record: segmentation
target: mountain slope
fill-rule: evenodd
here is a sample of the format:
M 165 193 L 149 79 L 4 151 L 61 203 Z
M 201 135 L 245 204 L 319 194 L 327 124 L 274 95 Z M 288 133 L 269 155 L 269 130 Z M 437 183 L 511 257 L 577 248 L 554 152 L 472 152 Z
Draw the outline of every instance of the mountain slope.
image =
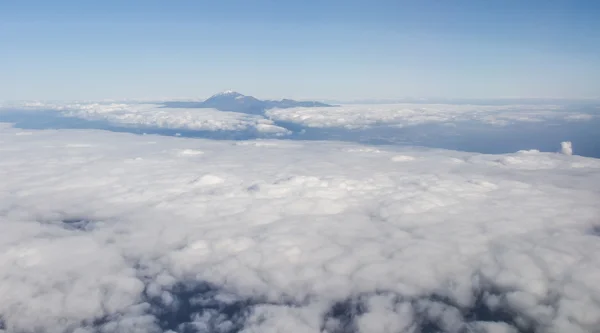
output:
M 314 101 L 297 101 L 289 99 L 284 99 L 279 101 L 273 100 L 259 100 L 254 97 L 241 94 L 234 91 L 226 91 L 214 95 L 202 102 L 180 102 L 176 101 L 163 103 L 163 107 L 180 108 L 212 108 L 223 111 L 229 111 L 252 114 L 263 114 L 266 110 L 276 108 L 312 107 L 329 107 L 332 105 Z

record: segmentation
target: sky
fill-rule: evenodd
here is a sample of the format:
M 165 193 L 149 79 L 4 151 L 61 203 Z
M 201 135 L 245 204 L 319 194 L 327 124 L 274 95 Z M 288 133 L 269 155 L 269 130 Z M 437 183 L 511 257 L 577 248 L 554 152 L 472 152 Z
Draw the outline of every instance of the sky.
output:
M 600 4 L 596 1 L 336 1 L 109 1 L 0 1 L 0 100 L 61 100 L 202 98 L 227 89 L 262 98 L 328 99 L 344 100 L 419 97 L 467 98 L 537 97 L 552 98 L 594 98 L 600 96 Z

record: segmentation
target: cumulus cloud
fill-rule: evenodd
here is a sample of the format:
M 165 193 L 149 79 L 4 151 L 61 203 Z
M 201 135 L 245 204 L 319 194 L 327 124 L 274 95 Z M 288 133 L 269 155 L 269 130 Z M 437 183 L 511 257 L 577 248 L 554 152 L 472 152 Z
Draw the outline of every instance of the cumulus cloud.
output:
M 566 142 L 561 142 L 561 153 L 565 155 L 571 155 L 573 154 L 572 143 L 568 141 L 564 141 Z
M 504 155 L 490 155 L 410 148 L 371 148 L 354 144 L 285 142 L 265 140 L 240 143 L 95 131 L 30 131 L 28 136 L 6 126 L 0 128 L 0 297 L 0 331 L 11 332 L 429 332 L 595 332 L 600 324 L 600 262 L 600 242 L 596 230 L 599 213 L 600 159 L 530 151 Z
M 517 122 L 537 122 L 555 119 L 561 119 L 573 121 L 580 121 L 592 119 L 593 115 L 574 112 L 568 110 L 561 106 L 549 105 L 470 105 L 448 104 L 390 104 L 388 105 L 347 105 L 329 108 L 309 108 L 277 109 L 271 110 L 266 113 L 272 120 L 298 123 L 310 127 L 320 128 L 335 127 L 342 127 L 350 129 L 362 128 L 379 125 L 387 125 L 404 126 L 428 123 L 451 123 L 459 121 L 474 121 L 501 126 Z

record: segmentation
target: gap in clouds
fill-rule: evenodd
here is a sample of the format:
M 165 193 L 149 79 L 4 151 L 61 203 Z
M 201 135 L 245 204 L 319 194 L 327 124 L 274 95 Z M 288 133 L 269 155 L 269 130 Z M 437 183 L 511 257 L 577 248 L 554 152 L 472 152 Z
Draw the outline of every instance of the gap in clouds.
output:
M 240 299 L 229 294 L 225 295 L 219 288 L 206 282 L 194 283 L 179 282 L 170 290 L 173 300 L 171 304 L 165 304 L 165 298 L 150 294 L 147 287 L 144 292 L 144 296 L 152 307 L 152 311 L 159 323 L 160 328 L 164 330 L 176 330 L 180 332 L 199 332 L 203 331 L 218 332 L 238 332 L 243 329 L 245 320 L 249 315 L 251 305 L 258 303 L 249 299 Z M 205 318 L 200 326 L 200 322 L 199 318 Z
M 64 228 L 70 230 L 85 231 L 89 231 L 93 229 L 94 227 L 95 222 L 87 219 L 81 218 L 68 218 L 61 221 Z
M 483 289 L 477 293 L 475 302 L 469 307 L 461 307 L 448 298 L 436 295 L 411 299 L 396 293 L 383 291 L 372 293 L 366 293 L 335 302 L 326 310 L 320 321 L 320 331 L 330 333 L 356 333 L 361 332 L 360 325 L 370 313 L 380 310 L 373 307 L 373 300 L 385 298 L 386 305 L 391 311 L 391 317 L 402 317 L 402 311 L 409 307 L 413 309 L 412 318 L 406 325 L 419 332 L 427 333 L 444 332 L 479 332 L 478 327 L 490 323 L 494 325 L 505 325 L 514 329 L 519 333 L 534 333 L 536 328 L 536 318 L 529 318 L 513 308 L 495 300 L 501 300 L 509 291 L 490 287 L 489 290 Z M 308 305 L 291 301 L 269 302 L 263 299 L 242 298 L 227 292 L 217 286 L 206 282 L 181 281 L 167 291 L 168 297 L 151 292 L 147 284 L 143 294 L 144 299 L 149 305 L 147 313 L 153 316 L 156 324 L 163 331 L 172 331 L 186 333 L 206 332 L 235 333 L 242 331 L 249 323 L 257 307 L 272 306 L 299 308 Z M 109 316 L 89 321 L 94 328 L 103 331 L 115 318 Z M 555 304 L 548 305 L 557 308 Z
M 591 234 L 597 236 L 599 236 L 600 238 L 600 225 L 596 225 L 591 228 Z
M 382 292 L 361 295 L 335 303 L 324 316 L 320 332 L 337 333 L 356 333 L 361 331 L 359 321 L 368 315 L 373 309 L 369 304 L 371 299 L 381 297 L 389 300 L 388 306 L 398 317 L 402 317 L 402 311 L 408 306 L 413 309 L 413 321 L 398 332 L 412 331 L 425 333 L 452 332 L 466 333 L 471 332 L 483 332 L 479 326 L 489 323 L 499 325 L 506 325 L 514 329 L 516 333 L 535 333 L 535 318 L 526 319 L 520 316 L 516 310 L 509 307 L 497 305 L 491 307 L 487 299 L 491 297 L 501 297 L 502 294 L 493 295 L 491 291 L 482 290 L 476 297 L 474 304 L 470 307 L 462 308 L 447 298 L 433 295 L 428 298 L 409 299 L 393 292 Z
M 357 333 L 363 331 L 370 315 L 379 311 L 382 300 L 388 312 L 388 319 L 396 317 L 403 319 L 405 310 L 411 309 L 411 319 L 403 323 L 404 327 L 398 327 L 398 332 L 412 331 L 425 333 L 448 332 L 466 333 L 471 332 L 485 332 L 481 327 L 489 324 L 510 327 L 517 333 L 536 333 L 537 319 L 526 315 L 508 305 L 504 299 L 511 291 L 488 284 L 475 291 L 475 300 L 471 306 L 460 306 L 447 297 L 436 295 L 412 298 L 390 291 L 363 293 L 330 304 L 320 319 L 320 332 L 333 333 Z M 264 322 L 265 318 L 254 318 L 258 308 L 272 306 L 299 309 L 310 304 L 310 299 L 303 303 L 285 299 L 275 302 L 259 298 L 245 298 L 231 293 L 216 285 L 202 281 L 180 281 L 167 290 L 158 290 L 152 287 L 151 278 L 146 277 L 147 281 L 141 298 L 148 305 L 145 309 L 145 313 L 151 316 L 155 326 L 163 332 L 197 333 L 204 332 L 235 333 L 241 332 L 253 321 Z M 114 314 L 99 318 L 91 318 L 82 323 L 97 332 L 119 329 L 119 324 L 114 326 L 122 314 Z M 556 309 L 557 305 L 549 301 L 548 306 Z

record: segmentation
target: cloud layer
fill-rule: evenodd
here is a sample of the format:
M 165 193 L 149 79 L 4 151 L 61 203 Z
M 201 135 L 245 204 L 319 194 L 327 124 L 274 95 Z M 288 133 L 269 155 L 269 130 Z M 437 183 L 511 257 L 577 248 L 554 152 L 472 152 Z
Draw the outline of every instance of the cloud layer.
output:
M 328 108 L 308 108 L 278 109 L 267 111 L 267 116 L 274 120 L 296 123 L 311 127 L 321 128 L 334 127 L 342 127 L 350 129 L 362 128 L 379 125 L 407 126 L 428 123 L 451 123 L 461 121 L 474 121 L 497 125 L 505 125 L 517 122 L 536 122 L 556 119 L 574 121 L 592 119 L 593 115 L 569 111 L 566 107 L 551 105 L 469 105 L 447 104 L 392 104 L 388 105 L 350 105 Z
M 255 131 L 259 133 L 275 135 L 285 135 L 290 133 L 287 129 L 277 126 L 271 121 L 261 116 L 232 112 L 225 112 L 213 109 L 165 108 L 155 104 L 119 103 L 60 103 L 54 104 L 28 103 L 21 106 L 28 109 L 55 110 L 64 116 L 92 120 L 104 120 L 117 125 L 140 127 L 190 130 L 201 131 Z
M 599 214 L 600 160 L 559 154 L 524 151 L 506 155 L 487 155 L 424 149 L 376 149 L 352 144 L 283 142 L 266 140 L 234 142 L 123 134 L 95 131 L 21 131 L 4 126 L 0 130 L 0 283 L 0 332 L 331 332 L 595 332 L 600 324 L 600 261 Z
M 264 116 L 199 108 L 165 108 L 155 104 L 78 102 L 70 103 L 53 103 L 27 102 L 2 106 L 6 109 L 54 110 L 65 116 L 89 120 L 104 120 L 117 125 L 203 131 L 254 131 L 265 134 L 280 136 L 291 134 L 290 130 L 283 127 L 285 123 L 315 128 L 334 128 L 361 129 L 377 126 L 391 126 L 400 127 L 430 123 L 453 123 L 470 121 L 501 126 L 522 122 L 538 122 L 558 120 L 571 121 L 586 121 L 596 117 L 595 113 L 583 113 L 570 110 L 569 106 L 549 105 L 476 105 L 454 104 L 410 104 L 348 105 L 324 108 L 316 107 L 277 109 L 268 110 Z

